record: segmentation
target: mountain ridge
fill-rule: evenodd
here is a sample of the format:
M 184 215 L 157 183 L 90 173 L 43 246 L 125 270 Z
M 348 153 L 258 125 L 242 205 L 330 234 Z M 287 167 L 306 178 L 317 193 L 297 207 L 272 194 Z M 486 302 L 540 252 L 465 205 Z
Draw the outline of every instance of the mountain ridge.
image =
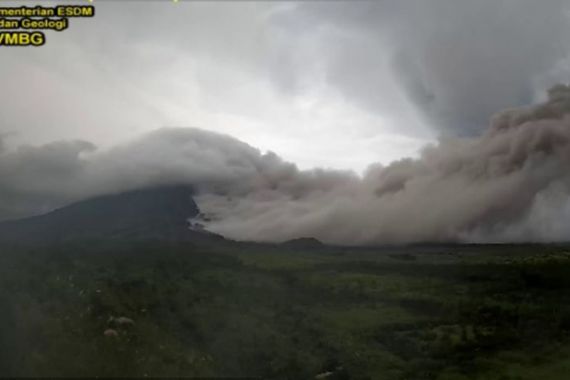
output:
M 0 242 L 35 243 L 58 242 L 81 239 L 137 239 L 142 238 L 174 240 L 200 240 L 207 236 L 220 238 L 220 236 L 201 231 L 191 230 L 188 220 L 198 215 L 200 211 L 192 196 L 194 192 L 192 187 L 187 185 L 174 185 L 172 186 L 151 187 L 98 196 L 70 204 L 45 214 L 22 219 L 0 222 Z

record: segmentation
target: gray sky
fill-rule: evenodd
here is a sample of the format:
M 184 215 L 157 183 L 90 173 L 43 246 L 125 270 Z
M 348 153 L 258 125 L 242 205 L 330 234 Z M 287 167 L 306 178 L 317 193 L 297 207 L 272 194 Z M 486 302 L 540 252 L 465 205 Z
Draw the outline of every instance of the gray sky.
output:
M 3 48 L 0 52 L 0 81 L 5 89 L 0 96 L 0 130 L 13 133 L 7 144 L 42 143 L 62 139 L 85 139 L 103 148 L 161 127 L 197 127 L 229 134 L 263 150 L 271 150 L 302 167 L 322 166 L 361 171 L 371 162 L 386 162 L 416 154 L 421 147 L 441 134 L 477 134 L 484 129 L 491 114 L 507 106 L 531 102 L 550 84 L 569 76 L 568 8 L 562 0 L 473 1 L 427 0 L 359 2 L 173 2 L 95 2 L 97 13 L 94 19 L 73 19 L 65 32 L 49 32 L 46 46 L 39 48 Z
M 186 182 L 196 188 L 198 206 L 209 217 L 205 227 L 234 239 L 279 241 L 307 235 L 338 244 L 401 243 L 424 241 L 568 241 L 567 228 L 570 222 L 570 86 L 559 86 L 546 97 L 546 91 L 553 83 L 570 81 L 570 21 L 566 1 L 496 0 L 422 0 L 359 2 L 181 2 L 95 2 L 97 13 L 95 19 L 73 19 L 68 31 L 49 33 L 46 46 L 39 48 L 1 48 L 0 58 L 0 220 L 35 215 L 92 196 L 148 186 Z

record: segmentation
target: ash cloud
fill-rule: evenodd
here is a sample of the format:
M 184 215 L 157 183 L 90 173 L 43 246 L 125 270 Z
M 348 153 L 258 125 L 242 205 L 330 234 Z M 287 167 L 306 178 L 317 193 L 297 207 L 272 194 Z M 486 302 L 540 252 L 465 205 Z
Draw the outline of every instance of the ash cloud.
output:
M 196 201 L 207 218 L 202 222 L 212 231 L 238 240 L 279 241 L 308 236 L 336 244 L 398 244 L 418 242 L 479 242 L 554 241 L 569 240 L 570 234 L 570 86 L 558 85 L 550 90 L 546 103 L 507 110 L 494 116 L 487 131 L 480 137 L 443 139 L 438 144 L 426 147 L 420 158 L 400 160 L 387 166 L 373 164 L 362 177 L 350 172 L 318 169 L 305 172 L 271 152 L 263 154 L 258 150 L 231 137 L 198 129 L 161 129 L 131 142 L 101 152 L 85 141 L 62 141 L 41 146 L 22 146 L 15 149 L 5 142 L 0 154 L 0 217 L 6 219 L 40 213 L 79 199 L 101 194 L 160 184 L 192 184 L 197 190 Z
M 344 94 L 349 100 L 373 112 L 389 114 L 395 109 L 401 110 L 399 119 L 417 108 L 436 130 L 445 135 L 466 136 L 479 135 L 494 112 L 514 104 L 523 104 L 535 101 L 543 89 L 569 76 L 569 59 L 570 45 L 566 37 L 570 32 L 570 5 L 564 0 L 541 2 L 530 0 L 489 0 L 467 1 L 441 0 L 436 1 L 410 0 L 401 2 L 385 1 L 366 2 L 357 4 L 338 2 L 334 4 L 304 3 L 278 15 L 276 23 L 289 33 L 291 39 L 297 38 L 298 44 L 324 31 L 335 38 L 330 42 L 325 37 L 315 50 L 313 59 L 320 62 L 319 70 L 324 71 L 328 82 Z M 404 95 L 414 106 L 405 108 Z

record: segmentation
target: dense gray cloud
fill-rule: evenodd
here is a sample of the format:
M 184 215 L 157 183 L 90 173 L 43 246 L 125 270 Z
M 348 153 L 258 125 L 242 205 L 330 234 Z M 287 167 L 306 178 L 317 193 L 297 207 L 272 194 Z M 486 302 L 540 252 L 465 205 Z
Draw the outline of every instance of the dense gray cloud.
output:
M 45 212 L 70 202 L 101 194 L 118 192 L 148 186 L 178 184 L 191 184 L 201 193 L 223 196 L 246 196 L 263 188 L 279 193 L 284 190 L 289 196 L 297 197 L 314 190 L 324 192 L 343 183 L 356 183 L 358 177 L 351 172 L 318 170 L 301 171 L 293 164 L 285 162 L 272 152 L 263 154 L 258 150 L 229 136 L 194 128 L 165 128 L 147 134 L 128 143 L 98 152 L 93 144 L 83 141 L 60 141 L 39 146 L 26 145 L 0 151 L 0 191 L 2 195 L 0 203 L 0 219 L 11 219 Z
M 182 2 L 175 4 L 167 0 L 148 2 L 95 2 L 96 17 L 88 19 L 72 19 L 68 31 L 47 33 L 47 43 L 39 49 L 10 49 L 3 52 L 0 62 L 0 82 L 11 91 L 0 92 L 0 132 L 13 131 L 18 142 L 39 144 L 63 138 L 89 140 L 102 147 L 116 144 L 157 128 L 168 126 L 197 127 L 229 134 L 264 150 L 273 150 L 304 168 L 319 167 L 347 168 L 362 171 L 370 161 L 389 162 L 400 157 L 416 155 L 421 146 L 433 138 L 403 98 L 394 99 L 383 112 L 371 112 L 349 101 L 322 78 L 319 68 L 322 62 L 309 54 L 334 45 L 335 32 L 324 40 L 319 35 L 298 41 L 297 34 L 281 26 L 278 16 L 295 4 L 268 2 Z M 350 156 L 343 152 L 357 146 Z M 319 147 L 310 142 L 320 138 Z
M 129 143 L 98 152 L 91 143 L 79 141 L 63 141 L 41 146 L 23 146 L 16 149 L 5 148 L 0 156 L 1 218 L 33 214 L 76 200 L 95 195 L 160 184 L 192 184 L 197 190 L 196 200 L 206 217 L 203 221 L 207 228 L 231 238 L 246 240 L 280 241 L 303 236 L 313 236 L 328 242 L 342 244 L 374 244 L 446 241 L 555 241 L 568 239 L 570 218 L 570 102 L 570 88 L 562 85 L 551 89 L 547 103 L 504 111 L 494 116 L 490 128 L 481 137 L 446 139 L 426 148 L 419 159 L 404 159 L 386 166 L 372 164 L 362 178 L 350 172 L 328 170 L 303 171 L 270 152 L 266 154 L 231 137 L 198 129 L 164 129 L 147 134 Z
M 505 111 L 494 117 L 488 130 L 487 121 L 496 110 L 545 98 L 544 88 L 570 78 L 569 6 L 566 1 L 503 0 L 499 1 L 412 0 L 367 2 L 235 3 L 100 2 L 95 19 L 73 21 L 69 31 L 49 34 L 47 45 L 39 49 L 9 49 L 0 60 L 0 82 L 11 90 L 0 93 L 0 220 L 37 214 L 94 195 L 153 185 L 179 183 L 192 184 L 198 190 L 197 201 L 208 218 L 207 228 L 233 238 L 276 241 L 310 235 L 325 241 L 344 244 L 432 241 L 468 241 L 565 240 L 570 217 L 569 190 L 569 90 L 563 86 L 550 91 L 548 103 Z M 362 178 L 351 171 L 321 169 L 303 170 L 274 153 L 265 153 L 239 140 L 271 150 L 304 167 L 361 168 L 374 161 Z M 392 159 L 414 154 L 419 146 L 433 138 L 433 129 L 443 137 L 439 142 L 424 149 L 419 158 Z M 189 128 L 153 128 L 170 125 L 195 125 L 238 137 Z
M 320 61 L 319 69 L 324 70 L 328 81 L 342 91 L 349 99 L 373 111 L 389 113 L 391 108 L 406 111 L 400 92 L 403 91 L 428 119 L 432 127 L 444 132 L 458 135 L 477 134 L 484 130 L 487 120 L 493 112 L 513 104 L 524 104 L 534 99 L 545 88 L 559 81 L 568 81 L 570 74 L 568 63 L 570 43 L 566 37 L 570 34 L 569 3 L 563 0 L 540 2 L 532 0 L 491 0 L 469 1 L 441 0 L 409 0 L 364 2 L 359 4 L 338 2 L 333 4 L 305 3 L 278 15 L 281 19 L 279 25 L 301 41 L 324 30 L 329 38 L 319 45 L 310 58 Z
M 428 241 L 471 241 L 484 242 L 569 240 L 570 177 L 567 170 L 570 164 L 570 89 L 562 85 L 551 91 L 549 102 L 537 106 L 508 110 L 495 117 L 490 128 L 482 137 L 444 140 L 437 145 L 426 148 L 419 160 L 405 159 L 385 167 L 373 165 L 364 178 L 353 186 L 333 188 L 323 193 L 309 193 L 300 199 L 293 201 L 285 195 L 269 203 L 260 202 L 255 192 L 238 201 L 228 201 L 215 196 L 205 195 L 202 203 L 221 215 L 220 220 L 209 224 L 216 231 L 234 237 L 252 239 L 283 239 L 307 235 L 342 244 L 383 243 L 404 243 Z
M 8 90 L 0 94 L 0 131 L 16 132 L 20 142 L 42 143 L 61 138 L 84 139 L 108 146 L 162 126 L 193 126 L 230 134 L 263 149 L 273 150 L 304 167 L 327 166 L 360 170 L 370 161 L 388 161 L 416 153 L 421 145 L 440 133 L 452 135 L 476 135 L 484 131 L 487 119 L 496 110 L 515 104 L 525 104 L 540 96 L 543 89 L 556 82 L 567 82 L 570 75 L 568 4 L 563 0 L 540 2 L 531 0 L 471 1 L 437 0 L 409 0 L 405 1 L 303 2 L 96 2 L 97 14 L 93 19 L 74 19 L 67 31 L 48 33 L 47 44 L 40 49 L 11 49 L 4 51 L 0 63 L 0 80 Z M 318 149 L 307 144 L 326 133 L 328 137 Z M 357 144 L 352 160 L 342 152 Z

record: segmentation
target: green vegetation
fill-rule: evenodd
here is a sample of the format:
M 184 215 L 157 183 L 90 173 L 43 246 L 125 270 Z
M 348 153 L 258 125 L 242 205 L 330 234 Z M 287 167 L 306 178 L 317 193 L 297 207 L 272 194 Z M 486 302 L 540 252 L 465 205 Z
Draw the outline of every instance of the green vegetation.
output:
M 432 379 L 436 380 L 485 379 L 567 379 L 570 372 L 570 255 L 566 246 L 467 246 L 396 249 L 371 249 L 299 248 L 223 243 L 211 247 L 159 242 L 115 243 L 83 242 L 32 249 L 2 248 L 0 261 L 0 376 L 253 376 L 270 379 L 335 379 Z M 135 323 L 117 323 L 119 317 L 131 318 Z

